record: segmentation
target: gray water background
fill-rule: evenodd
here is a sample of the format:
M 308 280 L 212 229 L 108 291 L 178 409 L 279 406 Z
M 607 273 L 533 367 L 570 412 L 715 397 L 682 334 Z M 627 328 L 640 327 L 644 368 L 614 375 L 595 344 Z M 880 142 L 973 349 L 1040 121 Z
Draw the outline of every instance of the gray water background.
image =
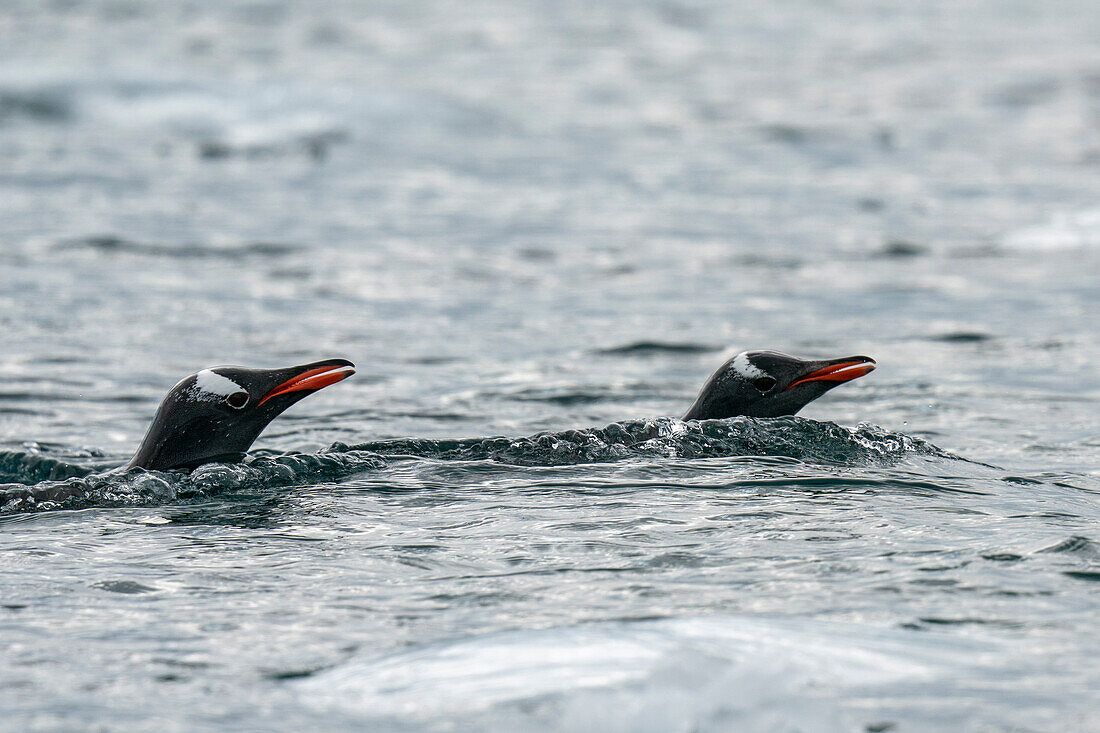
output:
M 214 467 L 185 484 L 108 483 L 77 510 L 9 506 L 0 521 L 0 727 L 11 730 L 1093 730 L 1100 726 L 1098 377 L 1100 292 L 1100 6 L 1091 2 L 754 3 L 650 2 L 27 2 L 0 3 L 0 446 L 5 482 L 26 485 L 117 465 L 128 459 L 163 393 L 182 376 L 216 363 L 280 366 L 333 356 L 353 359 L 359 374 L 306 400 L 271 425 L 256 448 L 324 464 L 314 471 Z M 701 427 L 645 418 L 681 415 L 724 354 L 742 348 L 775 348 L 806 356 L 873 355 L 880 369 L 808 406 L 802 417 L 866 429 L 854 434 L 799 420 Z M 462 455 L 450 444 L 396 445 L 383 440 L 514 437 L 555 430 L 550 442 Z M 628 420 L 626 431 L 660 436 L 635 450 L 560 432 Z

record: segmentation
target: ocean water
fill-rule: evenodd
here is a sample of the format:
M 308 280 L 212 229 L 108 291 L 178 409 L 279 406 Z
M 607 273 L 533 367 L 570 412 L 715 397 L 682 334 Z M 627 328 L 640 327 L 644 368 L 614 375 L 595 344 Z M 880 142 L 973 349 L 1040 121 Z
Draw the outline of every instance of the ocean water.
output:
M 1100 5 L 1090 2 L 535 2 L 112 2 L 0 1 L 0 730 L 785 731 L 1084 731 L 1100 729 L 1100 426 Z M 163 394 L 182 377 L 210 365 L 282 366 L 331 357 L 354 360 L 358 374 L 303 401 L 269 426 L 244 465 L 208 465 L 190 474 L 108 473 L 131 456 Z M 705 378 L 734 350 L 771 347 L 810 358 L 869 353 L 879 368 L 786 419 L 680 422 Z

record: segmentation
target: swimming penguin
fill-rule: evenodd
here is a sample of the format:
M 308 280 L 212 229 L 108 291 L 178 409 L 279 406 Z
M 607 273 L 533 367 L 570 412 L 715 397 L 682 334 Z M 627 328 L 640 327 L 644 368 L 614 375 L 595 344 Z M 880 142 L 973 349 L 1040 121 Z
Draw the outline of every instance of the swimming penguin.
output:
M 279 369 L 251 369 L 233 366 L 222 366 L 205 369 L 180 381 L 164 398 L 139 448 L 127 467 L 138 467 L 152 470 L 189 469 L 208 462 L 239 460 L 269 423 L 286 409 L 309 394 L 354 375 L 354 365 L 345 359 L 329 359 L 302 365 Z
M 807 361 L 774 351 L 747 351 L 736 355 L 716 371 L 704 385 L 695 402 L 684 416 L 685 420 L 719 419 L 737 416 L 768 417 L 794 415 L 804 406 L 839 384 L 866 375 L 875 369 L 875 361 L 869 357 L 860 355 L 820 361 Z

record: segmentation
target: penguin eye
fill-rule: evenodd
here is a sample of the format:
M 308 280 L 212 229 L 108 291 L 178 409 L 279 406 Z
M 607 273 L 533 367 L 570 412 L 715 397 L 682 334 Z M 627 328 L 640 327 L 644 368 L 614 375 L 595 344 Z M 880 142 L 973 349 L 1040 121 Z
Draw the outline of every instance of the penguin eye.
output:
M 226 404 L 227 404 L 235 409 L 241 409 L 247 405 L 249 401 L 249 394 L 243 391 L 240 391 L 229 394 L 225 399 Z
M 762 392 L 767 392 L 775 386 L 777 382 L 775 379 L 769 376 L 763 376 L 753 380 L 753 386 Z

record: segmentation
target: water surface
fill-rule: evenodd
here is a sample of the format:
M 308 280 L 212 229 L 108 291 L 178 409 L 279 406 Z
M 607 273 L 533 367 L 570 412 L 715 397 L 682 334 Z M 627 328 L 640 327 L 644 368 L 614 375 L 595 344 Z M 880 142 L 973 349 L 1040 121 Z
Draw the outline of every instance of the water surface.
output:
M 0 637 L 0 726 L 13 730 L 129 729 L 618 730 L 1093 730 L 1100 724 L 1095 623 L 1100 606 L 1099 309 L 1100 13 L 1094 3 L 773 3 L 753 7 L 701 2 L 510 3 L 94 2 L 0 3 Z M 162 396 L 180 377 L 212 364 L 280 366 L 335 356 L 354 360 L 359 374 L 302 402 L 270 426 L 245 466 L 207 466 L 191 475 L 103 473 L 127 461 Z M 879 370 L 811 404 L 798 418 L 684 423 L 676 420 L 730 349 L 775 348 L 805 356 L 873 355 Z

